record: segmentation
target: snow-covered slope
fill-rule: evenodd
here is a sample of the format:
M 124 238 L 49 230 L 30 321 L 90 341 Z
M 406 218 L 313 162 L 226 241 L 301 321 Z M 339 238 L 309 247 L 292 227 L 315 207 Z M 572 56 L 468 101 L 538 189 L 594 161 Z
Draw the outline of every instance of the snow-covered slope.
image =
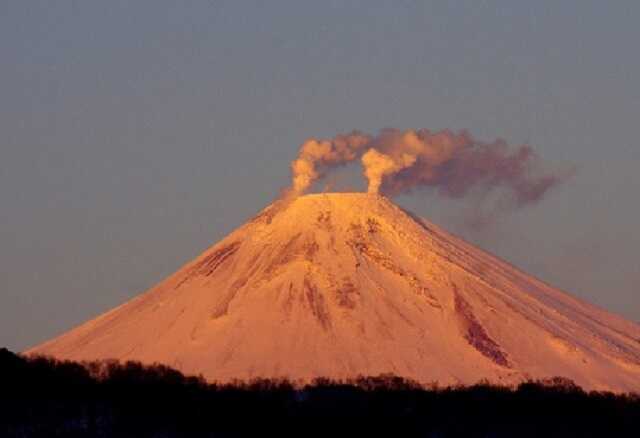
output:
M 470 384 L 483 379 L 506 384 L 524 379 L 566 376 L 585 388 L 640 391 L 640 326 L 585 303 L 548 286 L 426 221 L 417 220 L 382 196 L 355 193 L 309 195 L 274 204 L 148 292 L 28 352 L 75 360 L 116 358 L 165 363 L 186 372 L 219 381 L 260 377 L 282 377 L 306 380 L 319 376 L 336 378 L 392 373 L 425 383 Z

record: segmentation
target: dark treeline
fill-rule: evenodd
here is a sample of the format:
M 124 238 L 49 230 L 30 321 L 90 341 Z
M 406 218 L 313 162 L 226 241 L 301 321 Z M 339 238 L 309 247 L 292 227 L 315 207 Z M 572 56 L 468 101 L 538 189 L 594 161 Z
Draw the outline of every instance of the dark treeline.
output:
M 82 364 L 58 361 L 48 358 L 26 358 L 2 349 L 0 353 L 0 437 L 180 437 L 189 436 L 218 437 L 253 436 L 360 436 L 369 435 L 447 437 L 507 437 L 640 436 L 640 399 L 637 395 L 585 392 L 565 379 L 526 383 L 514 388 L 481 384 L 470 387 L 425 389 L 413 382 L 391 376 L 356 379 L 348 382 L 320 380 L 304 387 L 295 387 L 288 382 L 263 380 L 224 386 L 207 384 L 202 378 L 186 377 L 176 370 L 160 365 L 146 366 L 133 362 L 124 363 L 108 362 Z

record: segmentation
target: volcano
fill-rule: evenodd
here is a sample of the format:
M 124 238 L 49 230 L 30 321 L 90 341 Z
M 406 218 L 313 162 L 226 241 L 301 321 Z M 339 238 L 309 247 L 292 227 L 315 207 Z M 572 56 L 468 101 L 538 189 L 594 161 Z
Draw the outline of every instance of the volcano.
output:
M 587 390 L 640 391 L 640 326 L 581 301 L 526 274 L 498 258 L 401 209 L 383 196 L 357 193 L 305 195 L 289 201 L 278 201 L 147 292 L 53 340 L 25 352 L 75 360 L 118 359 L 167 364 L 189 374 L 200 374 L 210 381 L 225 382 L 258 378 L 283 378 L 304 382 L 320 377 L 339 379 L 389 373 L 427 384 L 436 382 L 440 385 L 472 384 L 482 380 L 502 384 L 560 376 L 570 379 Z

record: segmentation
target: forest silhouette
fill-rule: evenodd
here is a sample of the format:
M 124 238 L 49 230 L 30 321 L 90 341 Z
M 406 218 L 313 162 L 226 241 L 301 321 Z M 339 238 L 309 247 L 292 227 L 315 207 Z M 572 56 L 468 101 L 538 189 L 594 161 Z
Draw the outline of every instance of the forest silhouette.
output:
M 113 361 L 79 363 L 43 357 L 25 357 L 0 348 L 0 437 L 200 437 L 273 436 L 357 436 L 370 435 L 448 437 L 506 437 L 639 436 L 640 398 L 637 394 L 616 394 L 605 392 L 586 392 L 569 380 L 561 378 L 523 383 L 516 387 L 498 386 L 482 382 L 473 386 L 440 388 L 435 385 L 424 387 L 414 382 L 391 375 L 365 377 L 344 381 L 317 379 L 311 384 L 302 385 L 282 380 L 258 380 L 221 385 L 208 383 L 202 377 L 189 377 L 167 366 Z

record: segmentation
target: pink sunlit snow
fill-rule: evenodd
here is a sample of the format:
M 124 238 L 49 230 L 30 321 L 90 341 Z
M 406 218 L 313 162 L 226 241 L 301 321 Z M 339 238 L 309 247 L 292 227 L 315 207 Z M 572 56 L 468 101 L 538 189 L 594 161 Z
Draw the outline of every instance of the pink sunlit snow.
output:
M 189 374 L 200 374 L 212 381 L 281 377 L 305 382 L 317 377 L 341 378 L 391 373 L 427 384 L 471 384 L 483 379 L 496 383 L 515 383 L 523 380 L 560 376 L 569 378 L 588 390 L 640 391 L 640 327 L 553 288 L 430 223 L 411 216 L 384 197 L 372 194 L 345 193 L 308 195 L 277 202 L 146 293 L 28 352 L 76 360 L 112 359 L 165 363 Z

